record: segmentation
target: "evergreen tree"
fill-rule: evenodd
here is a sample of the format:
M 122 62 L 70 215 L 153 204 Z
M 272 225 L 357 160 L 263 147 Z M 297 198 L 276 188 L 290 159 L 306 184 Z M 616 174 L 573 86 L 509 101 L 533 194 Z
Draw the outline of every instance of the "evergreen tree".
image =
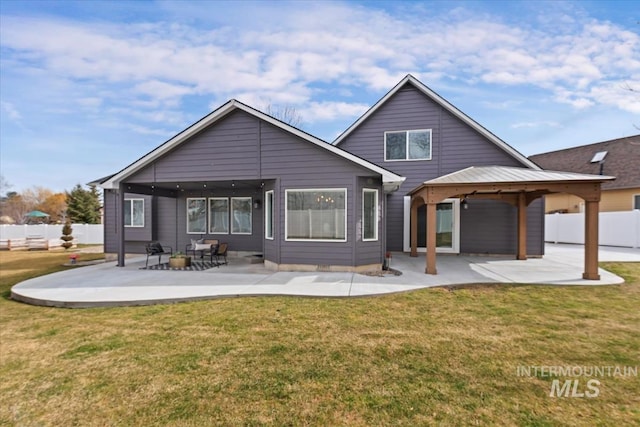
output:
M 65 250 L 73 246 L 73 244 L 72 239 L 73 241 L 72 230 L 71 222 L 68 218 L 62 230 L 63 235 L 61 236 L 61 240 L 63 240 L 62 246 L 66 249 Z
M 67 217 L 73 222 L 79 223 L 96 224 L 100 222 L 100 196 L 98 191 L 95 186 L 91 186 L 89 190 L 85 190 L 78 183 L 71 191 L 67 193 Z

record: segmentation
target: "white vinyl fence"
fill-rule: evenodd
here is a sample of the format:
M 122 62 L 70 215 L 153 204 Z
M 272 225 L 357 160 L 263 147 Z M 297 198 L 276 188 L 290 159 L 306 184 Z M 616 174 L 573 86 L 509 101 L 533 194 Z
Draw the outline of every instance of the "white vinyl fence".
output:
M 46 240 L 59 239 L 62 235 L 62 231 L 63 225 L 55 225 L 42 224 L 38 225 L 0 225 L 0 239 L 4 240 L 34 238 L 42 238 Z M 104 244 L 103 224 L 72 224 L 72 235 L 76 244 Z
M 640 210 L 616 212 L 601 212 L 599 215 L 599 245 L 610 246 L 629 247 L 636 248 L 640 247 Z M 584 225 L 585 217 L 584 213 L 574 213 L 570 214 L 551 214 L 545 215 L 545 241 L 556 243 L 569 243 L 584 244 Z

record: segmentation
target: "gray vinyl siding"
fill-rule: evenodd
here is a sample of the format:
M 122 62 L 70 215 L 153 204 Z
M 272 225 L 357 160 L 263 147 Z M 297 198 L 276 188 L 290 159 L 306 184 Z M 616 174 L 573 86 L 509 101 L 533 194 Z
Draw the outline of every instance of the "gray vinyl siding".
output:
M 280 265 L 280 241 L 279 237 L 281 234 L 281 222 L 277 219 L 285 214 L 277 200 L 278 188 L 279 186 L 277 181 L 273 180 L 266 182 L 263 194 L 262 201 L 263 209 L 261 213 L 263 220 L 266 210 L 266 206 L 264 194 L 268 191 L 273 190 L 274 192 L 274 206 L 273 213 L 274 217 L 273 234 L 273 239 L 264 239 L 264 249 L 263 253 L 264 259 Z
M 461 253 L 482 254 L 513 254 L 517 252 L 517 208 L 507 203 L 483 200 L 474 200 L 469 203 L 469 208 L 460 212 L 460 235 L 465 237 L 460 241 L 460 249 Z M 542 213 L 543 202 L 537 199 L 527 210 L 527 255 L 543 255 L 543 241 L 538 238 L 543 229 L 544 217 Z
M 315 146 L 264 122 L 261 131 L 262 138 L 261 143 L 262 162 L 261 167 L 263 177 L 278 177 L 274 198 L 281 210 L 276 218 L 276 232 L 273 244 L 279 245 L 279 264 L 345 265 L 343 266 L 359 265 L 360 261 L 357 256 L 355 243 L 356 237 L 355 227 L 356 219 L 360 217 L 360 207 L 357 197 L 358 188 L 356 176 L 368 176 L 378 180 L 380 176 L 372 176 L 371 171 Z M 285 190 L 300 189 L 347 189 L 347 242 L 285 241 L 285 210 L 286 205 Z
M 259 178 L 259 132 L 260 128 L 258 119 L 243 112 L 233 112 L 193 137 L 127 180 L 132 183 L 202 181 L 255 179 Z
M 277 264 L 343 265 L 349 266 L 381 262 L 381 243 L 377 242 L 358 242 L 357 226 L 361 219 L 362 186 L 359 181 L 366 182 L 370 179 L 381 189 L 381 177 L 373 172 L 244 112 L 236 111 L 223 118 L 125 181 L 148 185 L 165 182 L 176 183 L 186 182 L 219 183 L 215 190 L 181 191 L 177 199 L 155 197 L 154 232 L 153 239 L 182 251 L 192 238 L 216 239 L 229 243 L 229 250 L 263 252 L 266 259 Z M 347 189 L 347 242 L 285 241 L 285 189 L 331 189 Z M 251 197 L 261 201 L 261 209 L 252 211 L 253 228 L 251 236 L 234 234 L 196 235 L 186 233 L 186 197 L 229 197 Z M 264 238 L 264 192 L 270 189 L 274 190 L 274 240 Z M 264 188 L 247 188 L 220 190 L 220 182 L 229 183 L 233 180 L 240 183 L 244 180 L 266 183 Z M 116 238 L 112 246 L 116 249 Z
M 429 98 L 409 83 L 384 104 L 346 138 L 340 143 L 341 148 L 407 178 L 398 192 L 387 195 L 387 250 L 399 251 L 403 250 L 404 204 L 403 198 L 410 191 L 425 181 L 472 166 L 494 165 L 523 167 L 521 163 Z M 414 161 L 384 161 L 384 133 L 389 130 L 432 129 L 432 160 Z M 492 229 L 500 226 L 502 220 L 505 216 L 504 209 L 499 203 L 491 203 L 481 210 L 468 210 L 461 219 L 461 251 L 475 247 L 476 238 L 468 225 L 478 221 L 488 222 L 486 226 Z M 482 252 L 501 253 L 512 244 L 511 236 L 507 233 L 494 233 L 491 239 L 484 243 Z M 532 227 L 531 233 L 537 233 L 531 236 L 532 254 L 542 254 L 541 243 L 544 235 L 539 225 Z M 538 208 L 532 207 L 529 211 L 529 216 L 537 215 Z
M 356 253 L 358 265 L 381 264 L 383 260 L 383 225 L 384 194 L 382 190 L 382 183 L 380 179 L 376 179 L 361 177 L 358 180 L 358 190 L 356 195 L 357 219 L 355 224 L 356 242 Z M 378 191 L 378 221 L 377 240 L 373 241 L 363 241 L 363 223 L 362 211 L 363 209 L 363 189 L 374 189 Z
M 145 253 L 144 245 L 153 239 L 154 233 L 153 209 L 152 205 L 153 201 L 151 196 L 141 195 L 130 193 L 125 193 L 125 199 L 144 199 L 144 227 L 125 227 L 125 251 L 128 253 Z M 104 231 L 105 253 L 113 253 L 117 252 L 117 245 L 119 233 L 117 226 L 117 217 L 120 211 L 118 205 L 119 198 L 116 191 L 109 190 L 104 192 L 104 207 L 105 211 L 104 222 Z
M 184 247 L 180 247 L 177 236 L 180 234 L 178 231 L 180 225 L 176 218 L 179 208 L 178 199 L 166 197 L 155 197 L 155 215 L 157 227 L 155 237 L 163 245 L 167 245 L 172 247 L 174 251 L 184 251 Z

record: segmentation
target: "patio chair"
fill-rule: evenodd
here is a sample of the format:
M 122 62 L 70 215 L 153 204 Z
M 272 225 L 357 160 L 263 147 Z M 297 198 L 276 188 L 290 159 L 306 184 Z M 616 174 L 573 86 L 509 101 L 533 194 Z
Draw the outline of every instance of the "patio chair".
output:
M 169 245 L 164 247 L 158 242 L 152 242 L 145 245 L 147 256 L 145 266 L 145 268 L 148 267 L 149 256 L 158 255 L 158 266 L 161 262 L 161 256 L 164 254 L 168 254 L 171 256 L 173 253 L 172 249 Z
M 203 259 L 205 255 L 210 255 L 214 248 L 212 247 L 216 246 L 217 248 L 219 241 L 216 239 L 212 239 L 196 240 L 192 239 L 191 243 L 186 245 L 185 250 L 185 254 L 189 255 L 189 253 L 192 253 L 194 257 L 196 256 L 198 251 L 200 254 L 200 259 Z
M 221 243 L 218 247 L 216 252 L 215 253 L 216 263 L 219 265 L 223 264 L 227 265 L 228 264 L 227 255 L 228 244 L 226 243 Z M 220 258 L 221 258 L 225 259 L 223 263 L 219 262 Z

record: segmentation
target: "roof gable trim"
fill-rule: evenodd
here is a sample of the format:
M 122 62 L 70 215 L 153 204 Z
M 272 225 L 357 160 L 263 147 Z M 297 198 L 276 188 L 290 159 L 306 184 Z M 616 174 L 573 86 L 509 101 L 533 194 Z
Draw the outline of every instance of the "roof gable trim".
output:
M 232 99 L 200 120 L 176 135 L 164 143 L 111 177 L 101 184 L 102 188 L 109 189 L 117 188 L 121 181 L 139 171 L 204 129 L 236 109 L 241 110 L 260 119 L 333 153 L 343 158 L 381 175 L 386 191 L 395 191 L 406 178 L 402 177 L 324 141 L 257 110 L 236 100 Z
M 471 118 L 414 77 L 410 73 L 363 115 L 331 143 L 337 146 L 374 113 L 402 88 L 405 84 L 410 83 L 428 97 L 440 105 L 446 110 L 475 130 L 508 154 L 529 168 L 539 170 L 541 168 L 522 154 Z

